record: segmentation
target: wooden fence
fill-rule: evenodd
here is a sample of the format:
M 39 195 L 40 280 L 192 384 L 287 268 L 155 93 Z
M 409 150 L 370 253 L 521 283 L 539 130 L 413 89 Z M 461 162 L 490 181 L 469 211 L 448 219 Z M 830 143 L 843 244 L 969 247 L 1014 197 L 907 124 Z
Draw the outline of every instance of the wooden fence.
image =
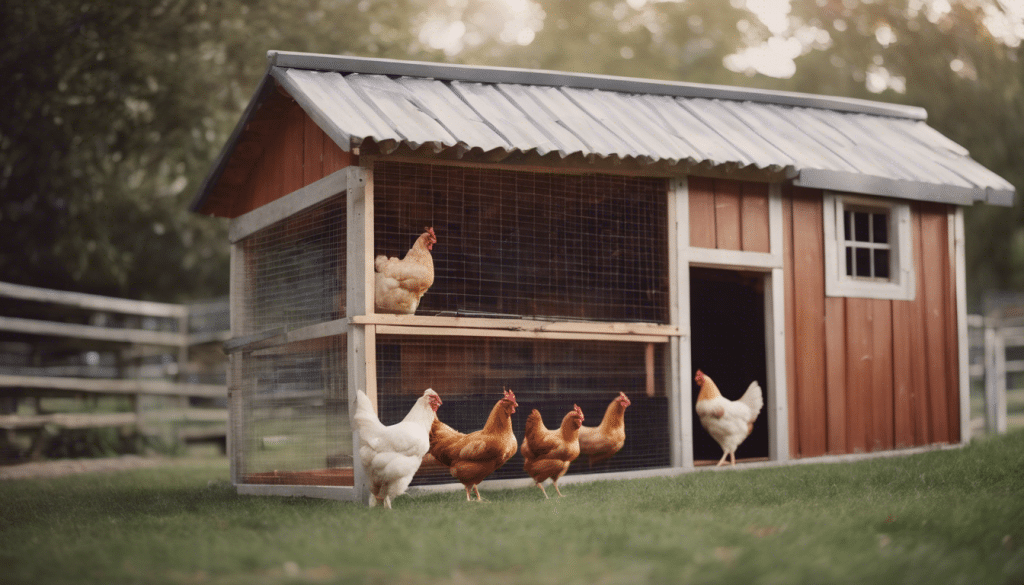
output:
M 228 300 L 182 305 L 137 301 L 38 288 L 0 282 L 0 458 L 7 460 L 38 457 L 59 435 L 86 428 L 114 427 L 176 443 L 207 439 L 224 444 L 227 418 L 226 406 L 225 359 L 221 345 L 229 338 Z
M 138 301 L 51 290 L 0 282 L 0 460 L 40 456 L 47 442 L 64 432 L 99 427 L 127 428 L 145 435 L 158 435 L 177 443 L 208 440 L 224 445 L 227 421 L 224 342 L 230 338 L 227 300 L 181 305 Z M 990 316 L 969 315 L 970 375 L 972 383 L 972 433 L 999 433 L 1024 426 L 1024 311 L 1001 311 Z
M 990 316 L 968 315 L 970 347 L 970 375 L 972 382 L 972 427 L 975 432 L 1003 433 L 1008 430 L 1024 427 L 1024 315 L 1012 309 L 992 312 Z

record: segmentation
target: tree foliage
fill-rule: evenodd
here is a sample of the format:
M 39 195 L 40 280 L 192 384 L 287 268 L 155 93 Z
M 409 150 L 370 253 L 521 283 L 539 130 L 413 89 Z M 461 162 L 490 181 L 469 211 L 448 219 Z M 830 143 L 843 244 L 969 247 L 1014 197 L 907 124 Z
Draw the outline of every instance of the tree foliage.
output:
M 965 210 L 969 298 L 975 307 L 984 291 L 994 289 L 1024 290 L 1024 210 L 1021 195 L 1024 191 L 1024 168 L 1019 163 L 1024 141 L 1024 46 L 1014 34 L 998 34 L 1010 26 L 1020 26 L 1020 16 L 1006 11 L 1006 5 L 995 0 L 961 0 L 947 4 L 914 0 L 892 0 L 881 2 L 842 0 L 801 0 L 793 5 L 793 28 L 810 27 L 826 32 L 828 41 L 797 59 L 797 74 L 784 85 L 792 89 L 906 103 L 926 108 L 930 125 L 968 149 L 974 159 L 1014 184 L 1018 193 L 1014 209 L 978 204 Z
M 122 3 L 51 0 L 8 0 L 0 5 L 0 72 L 10 84 L 0 114 L 0 278 L 28 284 L 159 299 L 202 296 L 226 292 L 227 251 L 224 222 L 190 214 L 186 208 L 264 72 L 266 51 L 272 49 L 519 67 L 762 87 L 884 100 L 924 106 L 931 125 L 969 149 L 978 161 L 1024 188 L 1024 169 L 1014 159 L 1024 145 L 1024 63 L 1019 36 L 992 28 L 993 19 L 1019 20 L 998 0 L 793 0 L 787 32 L 771 31 L 738 0 L 448 0 L 439 3 L 426 0 L 160 0 Z M 1024 289 L 1024 232 L 1020 202 L 1010 211 L 985 205 L 967 209 L 971 296 L 988 287 Z M 780 79 L 724 67 L 738 50 L 780 40 L 801 45 L 793 76 Z
M 380 3 L 365 2 L 162 0 L 154 2 L 65 2 L 61 0 L 8 0 L 0 5 L 0 74 L 11 83 L 0 108 L 0 278 L 18 283 L 162 300 L 226 293 L 227 263 L 226 230 L 223 222 L 189 213 L 186 208 L 264 71 L 266 49 L 429 58 L 412 33 L 409 18 L 415 0 Z

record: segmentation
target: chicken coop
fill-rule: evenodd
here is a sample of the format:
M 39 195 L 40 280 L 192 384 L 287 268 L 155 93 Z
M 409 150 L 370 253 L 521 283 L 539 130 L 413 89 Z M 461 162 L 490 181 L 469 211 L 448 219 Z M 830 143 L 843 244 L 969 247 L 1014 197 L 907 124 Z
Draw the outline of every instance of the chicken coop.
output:
M 528 412 L 537 408 L 551 428 L 576 404 L 594 426 L 621 391 L 629 397 L 623 449 L 597 466 L 578 458 L 568 473 L 593 478 L 675 473 L 717 461 L 722 452 L 696 420 L 694 372 L 700 368 L 733 400 L 755 379 L 764 390 L 764 410 L 736 454 L 740 464 L 964 442 L 968 432 L 963 207 L 977 203 L 1012 205 L 1015 189 L 932 128 L 920 108 L 860 100 L 663 81 L 271 51 L 267 72 L 191 207 L 195 212 L 231 219 L 231 327 L 229 381 L 231 475 L 240 493 L 318 496 L 366 501 L 363 471 L 355 458 L 349 413 L 357 391 L 366 390 L 384 425 L 398 422 L 427 387 L 442 396 L 438 418 L 463 433 L 480 429 L 505 388 L 514 390 L 520 406 L 511 423 L 520 442 Z M 412 315 L 375 310 L 375 256 L 403 257 L 425 228 L 434 230 L 433 281 Z M 423 465 L 412 483 L 425 489 L 461 488 L 443 468 Z M 486 481 L 527 479 L 518 453 Z

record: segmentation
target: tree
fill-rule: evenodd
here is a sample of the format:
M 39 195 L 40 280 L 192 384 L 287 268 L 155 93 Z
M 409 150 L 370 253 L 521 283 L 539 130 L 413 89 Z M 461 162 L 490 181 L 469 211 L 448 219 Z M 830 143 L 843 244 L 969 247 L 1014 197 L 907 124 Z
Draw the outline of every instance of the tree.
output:
M 481 39 L 477 45 L 467 47 L 455 57 L 463 62 L 549 70 L 709 83 L 740 83 L 744 76 L 723 68 L 722 63 L 726 56 L 749 43 L 757 43 L 767 37 L 767 30 L 749 11 L 718 0 L 656 1 L 592 0 L 544 0 L 524 3 L 523 11 L 531 16 L 518 25 L 532 24 L 535 29 L 525 36 L 527 43 L 516 42 L 516 35 L 502 37 L 502 31 L 486 30 L 495 19 L 481 17 L 495 10 L 493 0 L 469 0 L 461 10 L 449 16 L 468 22 L 467 35 Z
M 313 1 L 161 0 L 155 2 L 71 3 L 60 0 L 8 0 L 0 5 L 0 75 L 10 81 L 0 111 L 0 278 L 25 284 L 162 300 L 226 293 L 227 283 L 226 231 L 223 222 L 190 214 L 186 208 L 266 68 L 264 57 L 267 48 L 381 56 L 437 58 L 436 52 L 424 51 L 409 25 L 418 0 L 390 2 Z
M 996 0 L 960 0 L 949 4 L 902 0 L 875 2 L 843 0 L 802 0 L 793 4 L 792 34 L 810 29 L 826 32 L 827 42 L 797 58 L 797 71 L 793 78 L 777 84 L 783 88 L 884 100 L 921 106 L 928 111 L 928 124 L 969 150 L 973 158 L 1017 186 L 1018 197 L 1012 210 L 988 205 L 976 205 L 965 210 L 968 292 L 971 305 L 976 307 L 983 292 L 992 289 L 1024 290 L 1024 210 L 1020 195 L 1024 190 L 1024 170 L 1019 163 L 1019 154 L 1024 148 L 1024 46 L 1013 31 L 1021 16 L 1010 13 Z

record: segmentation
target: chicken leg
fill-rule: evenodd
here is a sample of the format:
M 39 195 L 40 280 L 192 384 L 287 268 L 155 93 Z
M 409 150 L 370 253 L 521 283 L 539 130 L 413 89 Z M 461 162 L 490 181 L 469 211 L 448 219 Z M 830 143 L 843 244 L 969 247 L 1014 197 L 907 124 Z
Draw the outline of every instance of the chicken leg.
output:
M 537 487 L 541 489 L 544 494 L 546 499 L 549 499 L 545 489 L 541 482 L 536 482 Z M 559 488 L 556 482 L 553 481 L 553 485 L 559 497 L 564 497 Z
M 731 461 L 731 465 L 735 466 L 735 456 L 734 452 L 723 451 L 723 455 L 719 462 L 717 463 L 716 467 L 725 464 L 726 458 L 729 457 Z

